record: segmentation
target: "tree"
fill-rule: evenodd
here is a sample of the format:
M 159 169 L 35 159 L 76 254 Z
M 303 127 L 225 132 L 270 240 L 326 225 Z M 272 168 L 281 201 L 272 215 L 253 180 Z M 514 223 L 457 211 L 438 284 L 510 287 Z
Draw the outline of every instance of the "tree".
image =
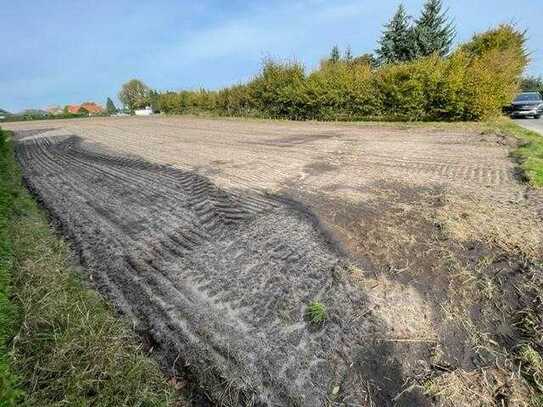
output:
M 401 3 L 396 12 L 389 23 L 385 27 L 385 29 L 379 42 L 379 47 L 376 51 L 381 64 L 395 63 L 409 61 L 415 58 L 417 54 L 416 44 L 413 29 L 409 22 L 409 18 L 403 5 Z
M 333 63 L 339 62 L 341 57 L 339 47 L 336 45 L 334 45 L 331 51 L 329 61 Z
M 449 53 L 450 47 L 455 37 L 456 33 L 453 22 L 446 16 L 446 11 L 442 11 L 442 0 L 426 0 L 421 15 L 416 21 L 414 32 L 417 48 L 417 56 L 428 56 L 436 53 L 441 56 L 445 56 Z
M 353 65 L 354 64 L 359 65 L 368 65 L 373 68 L 377 67 L 378 66 L 378 62 L 372 53 L 366 53 L 356 57 L 352 60 Z
M 133 79 L 124 84 L 123 84 L 118 96 L 120 101 L 131 111 L 137 109 L 144 108 L 150 104 L 150 88 L 141 81 L 136 79 Z
M 161 109 L 160 100 L 160 94 L 156 91 L 151 89 L 149 99 L 150 97 L 150 105 L 153 112 L 154 113 L 160 113 Z
M 345 51 L 344 56 L 344 61 L 348 63 L 350 63 L 353 61 L 353 57 L 351 48 L 349 45 Z
M 108 97 L 106 103 L 106 110 L 109 115 L 114 114 L 118 112 L 118 110 L 111 99 L 111 98 Z
M 538 91 L 543 94 L 543 79 L 540 75 L 539 77 L 535 76 L 527 76 L 521 79 L 521 89 L 524 91 Z

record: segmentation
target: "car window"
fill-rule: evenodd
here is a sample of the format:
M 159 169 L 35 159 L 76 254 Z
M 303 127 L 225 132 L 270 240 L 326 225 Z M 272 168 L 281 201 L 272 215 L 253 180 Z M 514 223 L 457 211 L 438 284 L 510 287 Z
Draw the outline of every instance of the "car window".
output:
M 520 94 L 515 100 L 516 102 L 523 101 L 535 101 L 542 100 L 542 96 L 536 93 L 527 93 L 525 94 Z

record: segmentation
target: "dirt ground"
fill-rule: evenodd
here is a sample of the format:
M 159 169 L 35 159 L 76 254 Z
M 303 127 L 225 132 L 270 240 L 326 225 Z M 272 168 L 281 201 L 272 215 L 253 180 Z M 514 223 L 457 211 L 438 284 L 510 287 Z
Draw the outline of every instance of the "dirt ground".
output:
M 521 183 L 509 154 L 516 141 L 477 130 L 476 126 L 410 126 L 211 119 L 184 117 L 102 118 L 5 124 L 16 133 L 18 157 L 27 183 L 72 242 L 93 282 L 134 324 L 152 354 L 158 358 L 168 375 L 187 377 L 214 403 L 227 405 L 470 406 L 528 406 L 540 397 L 543 369 L 541 358 L 541 258 L 543 219 L 541 194 Z M 326 306 L 326 320 L 318 325 L 309 321 L 305 310 L 314 301 Z

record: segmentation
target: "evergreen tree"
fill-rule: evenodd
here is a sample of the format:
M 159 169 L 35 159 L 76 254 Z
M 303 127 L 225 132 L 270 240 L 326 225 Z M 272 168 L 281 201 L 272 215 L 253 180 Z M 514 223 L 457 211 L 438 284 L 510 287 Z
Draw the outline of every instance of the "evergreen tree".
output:
M 118 110 L 111 99 L 111 98 L 108 97 L 106 103 L 106 110 L 108 114 L 114 114 L 118 112 Z
M 445 56 L 449 51 L 455 36 L 455 29 L 452 21 L 450 21 L 446 14 L 446 11 L 442 11 L 442 0 L 426 0 L 421 15 L 416 21 L 414 31 L 416 39 L 418 56 L 427 56 L 436 53 L 441 56 Z
M 349 45 L 345 51 L 344 56 L 344 61 L 348 63 L 350 63 L 353 61 L 353 57 L 351 48 Z
M 379 42 L 379 47 L 376 51 L 381 64 L 395 63 L 409 61 L 415 58 L 417 54 L 417 50 L 413 27 L 410 27 L 409 18 L 403 5 L 401 3 L 396 12 L 389 23 L 385 27 L 385 29 Z
M 340 53 L 339 47 L 336 44 L 332 49 L 330 55 L 330 59 L 329 57 L 330 62 L 334 63 L 339 62 L 340 58 L 341 58 Z

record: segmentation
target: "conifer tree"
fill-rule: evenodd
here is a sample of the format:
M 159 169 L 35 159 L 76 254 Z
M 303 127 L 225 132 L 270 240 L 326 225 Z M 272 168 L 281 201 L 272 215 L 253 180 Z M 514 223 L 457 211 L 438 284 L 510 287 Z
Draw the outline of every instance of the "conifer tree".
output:
M 349 45 L 345 51 L 344 56 L 344 61 L 348 63 L 350 63 L 353 61 L 353 57 L 351 48 Z
M 330 59 L 329 57 L 330 62 L 334 63 L 339 62 L 339 61 L 341 57 L 339 48 L 336 44 L 332 49 L 330 55 Z
M 389 23 L 385 27 L 385 29 L 379 42 L 379 47 L 376 51 L 381 64 L 395 63 L 408 61 L 414 59 L 417 54 L 416 44 L 413 29 L 410 25 L 409 18 L 403 5 L 401 3 L 396 12 Z
M 417 56 L 427 56 L 436 53 L 441 56 L 445 56 L 449 51 L 455 36 L 455 29 L 452 21 L 447 17 L 446 12 L 442 10 L 442 0 L 426 0 L 422 10 L 421 15 L 416 21 L 414 32 L 416 38 L 417 50 Z
M 114 114 L 118 112 L 118 110 L 111 99 L 111 98 L 108 97 L 106 103 L 106 110 L 108 114 Z

